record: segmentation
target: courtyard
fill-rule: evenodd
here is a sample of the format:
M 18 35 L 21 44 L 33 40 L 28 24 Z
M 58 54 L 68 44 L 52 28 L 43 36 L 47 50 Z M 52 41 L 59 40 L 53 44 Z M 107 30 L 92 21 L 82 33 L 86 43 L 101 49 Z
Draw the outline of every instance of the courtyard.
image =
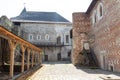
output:
M 68 62 L 45 62 L 44 64 L 43 62 L 43 67 L 36 71 L 34 74 L 27 78 L 27 80 L 120 80 L 120 74 L 118 73 L 116 73 L 112 72 L 99 69 L 92 69 L 85 67 L 81 67 L 77 68 L 72 64 Z

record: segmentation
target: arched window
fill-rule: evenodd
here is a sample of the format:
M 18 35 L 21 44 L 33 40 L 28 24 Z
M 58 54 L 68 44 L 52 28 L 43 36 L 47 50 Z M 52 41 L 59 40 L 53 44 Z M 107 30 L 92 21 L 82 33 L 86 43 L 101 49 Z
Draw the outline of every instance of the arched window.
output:
M 41 40 L 41 35 L 37 35 L 37 40 Z
M 100 14 L 100 18 L 103 14 L 103 9 L 101 5 L 100 4 L 99 10 Z
M 45 36 L 45 40 L 49 40 L 49 35 L 47 33 Z
M 59 35 L 57 38 L 57 44 L 61 44 L 61 37 Z
M 99 20 L 100 18 L 101 20 L 101 18 L 103 15 L 103 5 L 104 4 L 100 3 L 98 5 L 97 11 Z
M 97 21 L 97 14 L 95 9 L 92 16 L 92 24 L 96 23 Z
M 94 16 L 95 24 L 97 21 L 97 14 L 95 12 Z
M 93 24 L 97 22 L 97 17 L 96 10 L 93 12 L 92 21 Z
M 69 43 L 69 35 L 66 35 L 66 43 Z

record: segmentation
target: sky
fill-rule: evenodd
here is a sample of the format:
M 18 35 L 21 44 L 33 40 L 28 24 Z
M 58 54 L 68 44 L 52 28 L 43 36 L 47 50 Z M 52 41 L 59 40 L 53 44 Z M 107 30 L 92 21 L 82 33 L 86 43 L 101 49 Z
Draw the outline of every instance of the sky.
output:
M 65 18 L 70 21 L 72 21 L 72 13 L 77 12 L 86 12 L 86 11 L 88 8 L 92 0 L 1 0 L 0 9 L 0 16 L 5 15 L 9 18 L 17 16 L 20 14 L 24 7 L 26 7 L 27 11 L 36 11 L 41 12 L 39 11 L 52 12 L 56 12 Z

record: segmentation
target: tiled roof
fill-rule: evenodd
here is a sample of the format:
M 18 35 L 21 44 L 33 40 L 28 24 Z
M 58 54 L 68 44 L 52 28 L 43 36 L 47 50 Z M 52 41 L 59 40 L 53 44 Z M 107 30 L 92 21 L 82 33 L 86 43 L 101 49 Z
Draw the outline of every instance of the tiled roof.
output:
M 57 13 L 55 12 L 36 12 L 30 11 L 26 11 L 26 8 L 24 8 L 20 15 L 16 17 L 11 18 L 11 20 L 18 20 L 16 21 L 20 20 L 24 20 L 35 21 L 44 21 L 57 22 L 69 22 L 69 21 Z

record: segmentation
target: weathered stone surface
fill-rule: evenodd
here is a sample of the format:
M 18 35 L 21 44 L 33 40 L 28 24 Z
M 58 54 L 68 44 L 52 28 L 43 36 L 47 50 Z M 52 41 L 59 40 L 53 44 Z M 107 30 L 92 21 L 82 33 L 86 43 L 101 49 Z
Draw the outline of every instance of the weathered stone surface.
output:
M 120 72 L 120 49 L 119 51 L 120 45 L 120 40 L 119 36 L 120 32 L 120 1 L 118 0 L 98 0 L 96 4 L 92 9 L 90 12 L 90 14 L 87 14 L 89 16 L 90 20 L 90 25 L 88 30 L 91 30 L 86 33 L 89 35 L 85 35 L 88 37 L 88 41 L 90 41 L 90 46 L 93 50 L 94 49 L 95 54 L 97 57 L 99 64 L 99 65 L 102 69 L 111 70 L 115 71 Z M 85 18 L 81 18 L 81 13 L 78 13 L 80 14 L 73 13 L 73 22 L 74 30 L 73 34 L 77 37 L 73 37 L 73 42 L 74 40 L 73 48 L 75 44 L 76 45 L 74 49 L 76 49 L 73 52 L 74 55 L 77 56 L 76 54 L 80 52 L 82 44 L 81 43 L 82 40 L 79 39 L 80 35 L 80 31 L 85 32 L 86 32 L 87 29 L 83 29 L 85 28 L 81 23 L 83 22 L 80 20 Z M 103 9 L 102 10 L 103 12 L 101 17 L 98 15 L 100 14 L 99 7 L 101 5 Z M 72 62 L 76 62 L 80 63 L 78 58 L 74 57 L 73 60 L 75 59 L 79 61 L 74 61 Z M 96 22 L 94 22 L 95 17 L 94 17 L 96 14 Z M 87 15 L 84 13 L 82 13 L 82 14 Z M 77 45 L 78 43 L 80 46 Z M 85 17 L 84 15 L 83 17 Z M 75 51 L 77 52 L 74 52 Z
M 72 47 L 71 46 L 72 43 L 70 38 L 70 30 L 72 29 L 72 25 L 70 23 L 66 24 L 59 23 L 61 24 L 53 23 L 48 23 L 50 24 L 46 23 L 48 24 L 44 23 L 27 23 L 23 22 L 25 23 L 21 23 L 21 30 L 25 32 L 27 34 L 23 35 L 24 39 L 25 39 L 30 42 L 38 46 L 40 45 L 41 47 L 41 44 L 46 47 L 42 47 L 44 52 L 44 55 L 49 55 L 48 56 L 48 61 L 57 61 L 58 59 L 58 55 L 60 52 L 61 56 L 61 60 L 65 59 L 63 58 L 67 59 L 68 57 L 68 52 L 70 52 Z M 64 46 L 56 47 L 57 43 L 57 38 L 60 36 L 61 37 L 60 44 Z M 68 35 L 69 37 L 69 43 L 66 42 L 66 35 Z M 29 36 L 32 34 L 33 36 L 33 40 L 30 40 Z M 37 36 L 41 36 L 41 39 L 37 39 Z M 50 36 L 48 37 L 50 38 L 46 39 L 46 35 Z M 43 55 L 43 61 L 45 58 Z M 44 45 L 48 45 L 48 47 L 46 46 Z M 68 46 L 65 46 L 66 45 Z
M 73 48 L 72 61 L 74 65 L 83 64 L 84 64 L 84 58 L 82 54 L 81 53 L 83 49 L 83 44 L 87 39 L 87 35 L 85 34 L 89 31 L 90 27 L 90 21 L 88 15 L 87 15 L 84 13 L 73 13 Z

